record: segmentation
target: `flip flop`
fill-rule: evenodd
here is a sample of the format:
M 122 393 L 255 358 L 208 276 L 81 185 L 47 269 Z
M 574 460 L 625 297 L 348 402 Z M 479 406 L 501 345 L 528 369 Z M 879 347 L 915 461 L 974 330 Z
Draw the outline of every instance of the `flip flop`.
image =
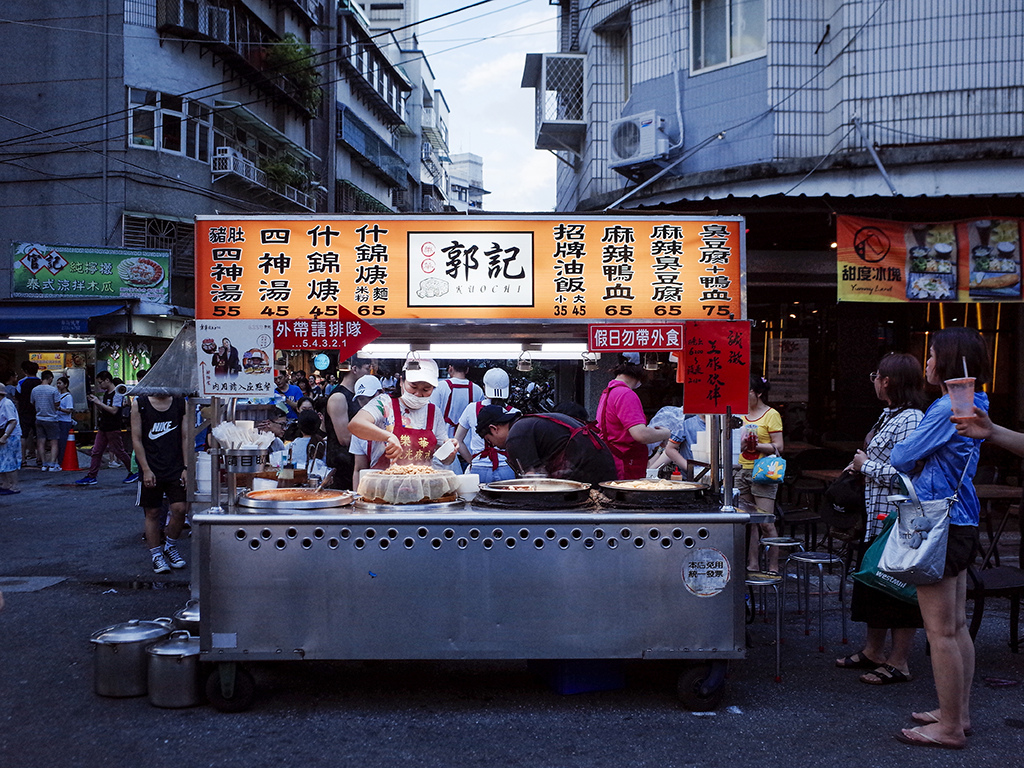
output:
M 873 670 L 879 667 L 879 662 L 872 661 L 861 652 L 859 651 L 854 654 L 848 656 L 841 660 L 836 661 L 835 666 L 839 668 L 850 669 L 860 669 Z
M 905 729 L 894 734 L 895 739 L 902 743 L 914 746 L 946 749 L 953 750 L 960 750 L 965 748 L 966 744 L 953 744 L 940 741 L 922 732 L 917 728 Z M 916 738 L 908 736 L 908 733 L 916 734 Z
M 889 684 L 910 682 L 912 678 L 909 674 L 905 674 L 897 668 L 888 664 L 883 664 L 859 678 L 861 682 L 871 685 L 889 685 Z M 866 679 L 867 675 L 874 675 L 875 680 Z
M 940 719 L 936 717 L 931 711 L 917 713 L 912 711 L 911 715 L 911 720 L 918 723 L 926 725 L 940 722 Z M 964 731 L 965 736 L 969 737 L 973 735 L 973 728 L 969 728 Z

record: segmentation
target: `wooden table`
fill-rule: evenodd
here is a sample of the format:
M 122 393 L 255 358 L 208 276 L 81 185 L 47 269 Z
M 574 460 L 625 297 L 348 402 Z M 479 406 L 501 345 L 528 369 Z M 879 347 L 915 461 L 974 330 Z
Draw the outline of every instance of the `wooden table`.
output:
M 982 507 L 983 519 L 990 542 L 988 549 L 985 555 L 985 560 L 993 560 L 996 566 L 1000 565 L 998 549 L 998 543 L 1010 517 L 1012 502 L 1022 500 L 1022 488 L 1015 486 L 1011 486 L 995 484 L 978 484 L 974 487 Z M 1000 501 L 1005 502 L 1006 506 L 1000 519 L 996 520 L 996 515 L 993 509 L 994 503 Z M 1018 564 L 1024 564 L 1024 535 L 1022 535 L 1018 554 Z M 996 522 L 996 527 L 993 531 L 993 522 Z
M 836 469 L 807 469 L 800 472 L 801 477 L 809 478 L 819 480 L 823 482 L 827 485 L 831 484 L 835 480 L 842 474 L 845 468 L 840 468 Z

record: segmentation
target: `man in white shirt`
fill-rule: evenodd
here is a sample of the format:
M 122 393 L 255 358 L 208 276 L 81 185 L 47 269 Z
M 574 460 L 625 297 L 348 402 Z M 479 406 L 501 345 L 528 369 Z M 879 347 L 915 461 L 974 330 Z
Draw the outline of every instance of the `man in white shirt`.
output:
M 477 402 L 483 398 L 484 394 L 482 388 L 468 379 L 469 365 L 464 362 L 453 362 L 448 367 L 448 378 L 441 380 L 431 396 L 431 401 L 440 409 L 445 422 L 448 428 L 449 437 L 455 437 L 460 417 L 468 404 Z

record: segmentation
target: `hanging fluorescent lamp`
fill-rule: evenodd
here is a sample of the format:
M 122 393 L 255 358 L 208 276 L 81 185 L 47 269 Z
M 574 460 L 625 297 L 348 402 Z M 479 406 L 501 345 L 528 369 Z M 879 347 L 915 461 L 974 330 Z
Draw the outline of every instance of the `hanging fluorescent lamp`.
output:
M 522 351 L 522 345 L 517 343 L 480 343 L 474 344 L 468 343 L 464 344 L 452 343 L 431 343 L 429 349 L 432 356 L 445 358 L 464 359 L 511 359 L 518 358 Z

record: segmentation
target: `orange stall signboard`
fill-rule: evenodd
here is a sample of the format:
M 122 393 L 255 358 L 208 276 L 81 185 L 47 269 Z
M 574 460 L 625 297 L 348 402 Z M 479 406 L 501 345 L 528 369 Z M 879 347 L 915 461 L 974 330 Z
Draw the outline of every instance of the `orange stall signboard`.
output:
M 393 215 L 373 217 L 361 216 L 259 217 L 198 216 L 196 223 L 196 318 L 330 318 L 339 305 L 368 320 L 442 319 L 584 321 L 746 317 L 744 219 L 649 216 L 595 218 L 561 216 L 428 218 Z

